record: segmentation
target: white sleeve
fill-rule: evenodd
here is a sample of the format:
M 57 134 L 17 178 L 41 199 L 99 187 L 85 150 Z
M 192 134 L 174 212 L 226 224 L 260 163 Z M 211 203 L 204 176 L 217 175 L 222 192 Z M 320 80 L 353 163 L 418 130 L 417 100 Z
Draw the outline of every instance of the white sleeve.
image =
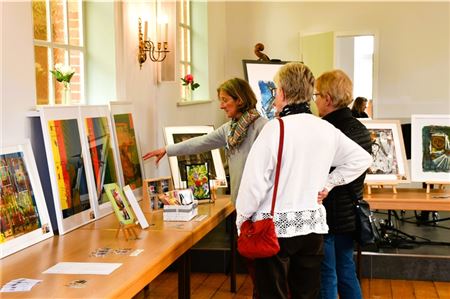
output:
M 238 231 L 239 232 L 241 224 L 246 220 L 252 217 L 255 212 L 259 210 L 260 205 L 273 185 L 273 178 L 275 170 L 279 136 L 279 126 L 278 121 L 274 122 L 270 122 L 264 127 L 254 143 L 248 155 L 241 181 L 236 203 L 237 216 L 236 223 Z
M 329 192 L 333 187 L 350 183 L 357 178 L 368 169 L 372 162 L 372 156 L 359 145 L 336 129 L 337 135 L 337 149 L 333 160 L 332 165 L 336 167 L 328 176 L 325 187 Z

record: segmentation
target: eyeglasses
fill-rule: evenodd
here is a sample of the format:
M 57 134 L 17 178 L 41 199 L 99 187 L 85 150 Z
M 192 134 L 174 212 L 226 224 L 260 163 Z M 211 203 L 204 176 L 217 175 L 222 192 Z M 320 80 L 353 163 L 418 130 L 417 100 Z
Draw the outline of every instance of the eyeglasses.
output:
M 315 102 L 318 96 L 323 96 L 323 94 L 319 93 L 313 93 L 313 99 Z

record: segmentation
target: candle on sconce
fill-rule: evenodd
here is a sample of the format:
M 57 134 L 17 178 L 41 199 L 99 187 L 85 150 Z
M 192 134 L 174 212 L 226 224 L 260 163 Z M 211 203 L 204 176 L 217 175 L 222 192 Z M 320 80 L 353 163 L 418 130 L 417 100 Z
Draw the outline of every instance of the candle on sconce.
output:
M 158 41 L 163 42 L 168 42 L 168 19 L 167 15 L 163 15 L 159 17 L 159 32 Z
M 147 36 L 148 30 L 148 23 L 146 20 L 144 23 L 144 41 L 148 40 Z
M 167 42 L 168 42 L 168 23 L 167 21 L 164 25 L 164 41 Z

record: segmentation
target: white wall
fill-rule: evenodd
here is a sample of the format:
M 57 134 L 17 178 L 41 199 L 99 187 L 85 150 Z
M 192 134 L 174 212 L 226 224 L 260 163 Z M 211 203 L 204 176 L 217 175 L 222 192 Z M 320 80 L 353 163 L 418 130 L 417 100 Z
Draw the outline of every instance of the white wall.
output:
M 6 2 L 1 4 L 1 57 L 0 62 L 1 73 L 0 100 L 1 104 L 0 137 L 0 146 L 17 144 L 22 142 L 25 137 L 29 135 L 27 125 L 26 113 L 35 106 L 36 99 L 34 59 L 32 16 L 31 11 L 31 2 Z
M 379 37 L 378 57 L 379 61 L 378 67 L 379 73 L 376 96 L 374 100 L 375 116 L 379 118 L 409 118 L 412 113 L 450 113 L 450 27 L 449 23 L 450 3 L 422 2 L 377 3 L 363 2 L 329 3 L 297 2 L 226 2 L 226 22 L 227 26 L 226 77 L 238 73 L 243 75 L 241 59 L 256 59 L 252 49 L 256 43 L 261 42 L 265 45 L 265 52 L 270 57 L 285 60 L 299 60 L 299 32 L 312 33 L 334 31 L 340 32 L 351 31 L 360 31 L 377 32 Z

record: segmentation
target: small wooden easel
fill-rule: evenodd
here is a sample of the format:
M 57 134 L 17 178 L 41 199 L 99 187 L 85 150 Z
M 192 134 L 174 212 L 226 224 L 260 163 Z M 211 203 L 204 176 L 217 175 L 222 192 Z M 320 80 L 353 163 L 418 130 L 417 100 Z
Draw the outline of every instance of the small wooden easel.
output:
M 127 241 L 130 239 L 130 236 L 134 236 L 135 241 L 137 238 L 138 240 L 138 236 L 135 230 L 135 227 L 137 227 L 137 224 L 124 224 L 120 223 L 120 225 L 116 232 L 116 239 L 119 235 L 120 231 L 122 231 Z
M 369 194 L 369 196 L 372 192 L 371 188 L 374 187 L 384 188 L 384 186 L 392 186 L 392 190 L 393 194 L 397 194 L 397 188 L 398 182 L 366 182 L 367 190 L 367 194 Z
M 450 182 L 438 181 L 427 181 L 426 183 L 425 181 L 426 187 L 426 193 L 430 193 L 431 185 L 437 185 L 439 189 L 444 189 L 444 186 L 449 185 L 450 185 Z

